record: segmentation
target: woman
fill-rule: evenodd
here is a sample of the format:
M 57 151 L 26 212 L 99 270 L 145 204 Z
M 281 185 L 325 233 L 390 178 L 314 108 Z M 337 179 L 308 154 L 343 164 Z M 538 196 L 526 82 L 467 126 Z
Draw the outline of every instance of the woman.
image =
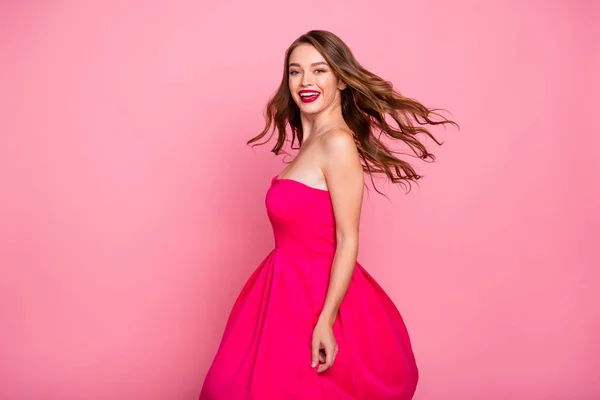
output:
M 439 143 L 422 125 L 453 123 L 420 104 L 393 91 L 392 86 L 360 66 L 347 46 L 335 35 L 326 31 L 311 31 L 296 40 L 286 52 L 282 84 L 268 105 L 266 128 L 248 144 L 257 142 L 266 135 L 272 125 L 278 130 L 278 140 L 272 152 L 279 154 L 286 140 L 286 124 L 290 125 L 293 145 L 297 139 L 301 147 L 296 157 L 272 182 L 266 196 L 266 209 L 274 231 L 275 247 L 247 281 L 232 309 L 220 346 L 205 380 L 200 400 L 355 400 L 412 399 L 417 384 L 418 372 L 408 334 L 400 314 L 389 297 L 357 261 L 359 220 L 364 188 L 364 174 L 384 173 L 394 183 L 409 183 L 421 178 L 409 164 L 397 158 L 373 133 L 377 130 L 408 145 L 420 159 L 433 160 L 433 156 L 416 137 L 419 132 Z M 396 129 L 386 122 L 386 113 L 399 124 Z M 437 122 L 430 118 L 434 115 L 441 117 Z

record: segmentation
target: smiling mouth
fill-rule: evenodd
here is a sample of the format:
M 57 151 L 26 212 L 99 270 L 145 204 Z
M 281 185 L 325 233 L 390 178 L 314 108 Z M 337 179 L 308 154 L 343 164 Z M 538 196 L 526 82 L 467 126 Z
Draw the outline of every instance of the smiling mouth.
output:
M 301 101 L 305 103 L 309 103 L 314 101 L 319 97 L 320 93 L 312 91 L 303 91 L 299 93 L 299 94 Z

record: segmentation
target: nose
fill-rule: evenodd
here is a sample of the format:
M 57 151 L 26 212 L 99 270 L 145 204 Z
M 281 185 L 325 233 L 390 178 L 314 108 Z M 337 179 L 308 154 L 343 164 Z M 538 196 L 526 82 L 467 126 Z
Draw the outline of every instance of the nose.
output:
M 313 80 L 311 74 L 304 73 L 306 74 L 303 74 L 302 82 L 302 86 L 308 86 L 312 85 Z

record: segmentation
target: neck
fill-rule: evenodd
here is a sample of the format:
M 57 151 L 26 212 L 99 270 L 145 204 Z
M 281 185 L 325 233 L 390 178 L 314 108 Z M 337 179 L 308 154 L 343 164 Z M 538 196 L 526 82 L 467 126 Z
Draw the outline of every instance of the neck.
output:
M 307 115 L 301 112 L 301 120 L 303 135 L 303 141 L 306 141 L 310 137 L 312 137 L 330 129 L 335 126 L 345 125 L 342 113 L 341 105 L 339 103 L 326 108 L 319 113 Z

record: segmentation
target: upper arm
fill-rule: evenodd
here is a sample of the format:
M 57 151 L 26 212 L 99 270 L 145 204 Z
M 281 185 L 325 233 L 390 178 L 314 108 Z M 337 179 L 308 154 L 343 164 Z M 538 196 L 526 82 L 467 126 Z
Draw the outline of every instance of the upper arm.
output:
M 364 190 L 364 175 L 357 148 L 351 135 L 345 131 L 339 130 L 328 134 L 324 141 L 325 160 L 323 166 L 323 170 L 333 206 L 336 226 L 336 235 L 339 240 L 349 239 L 358 241 L 358 230 Z

